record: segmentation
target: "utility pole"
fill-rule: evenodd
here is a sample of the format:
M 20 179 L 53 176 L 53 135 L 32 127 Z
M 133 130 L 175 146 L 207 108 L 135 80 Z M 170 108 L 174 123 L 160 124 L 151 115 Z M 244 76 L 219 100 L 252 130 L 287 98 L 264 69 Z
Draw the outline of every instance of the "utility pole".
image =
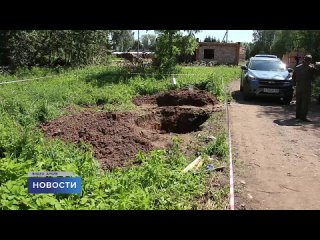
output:
M 226 39 L 225 42 L 228 43 L 228 30 L 226 30 L 226 32 L 223 38 L 222 42 L 224 42 L 224 39 Z
M 137 50 L 138 48 L 138 54 L 137 52 L 138 59 L 139 57 L 139 29 L 138 32 L 138 46 Z

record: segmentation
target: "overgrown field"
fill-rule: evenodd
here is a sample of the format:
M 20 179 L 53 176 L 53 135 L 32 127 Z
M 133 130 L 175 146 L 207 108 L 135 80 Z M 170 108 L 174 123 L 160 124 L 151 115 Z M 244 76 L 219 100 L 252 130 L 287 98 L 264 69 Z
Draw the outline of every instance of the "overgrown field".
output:
M 35 127 L 38 123 L 47 121 L 67 113 L 66 107 L 75 106 L 104 105 L 104 111 L 117 111 L 130 110 L 135 108 L 131 100 L 133 96 L 150 94 L 174 88 L 172 84 L 172 76 L 167 76 L 160 79 L 156 76 L 130 76 L 125 74 L 116 67 L 91 66 L 82 69 L 68 70 L 52 70 L 35 68 L 31 70 L 20 70 L 14 75 L 0 75 L 0 82 L 22 79 L 49 76 L 49 78 L 25 82 L 0 85 L 0 209 L 189 209 L 194 208 L 194 202 L 205 192 L 206 171 L 182 173 L 182 169 L 191 161 L 180 152 L 179 139 L 175 139 L 172 147 L 168 150 L 156 150 L 146 154 L 139 153 L 137 157 L 141 164 L 127 169 L 115 169 L 111 171 L 102 172 L 92 154 L 90 147 L 84 144 L 80 147 L 57 140 L 49 140 Z M 64 171 L 73 172 L 82 178 L 82 195 L 27 194 L 27 173 L 31 171 Z M 192 85 L 209 90 L 218 97 L 220 101 L 224 101 L 223 80 L 225 84 L 239 77 L 240 71 L 238 67 L 220 67 L 188 67 L 182 68 L 182 74 L 196 74 L 175 76 L 179 88 Z M 208 146 L 203 148 L 203 153 L 216 154 L 218 158 L 225 159 L 227 152 L 227 146 L 223 132 L 216 141 L 211 142 Z

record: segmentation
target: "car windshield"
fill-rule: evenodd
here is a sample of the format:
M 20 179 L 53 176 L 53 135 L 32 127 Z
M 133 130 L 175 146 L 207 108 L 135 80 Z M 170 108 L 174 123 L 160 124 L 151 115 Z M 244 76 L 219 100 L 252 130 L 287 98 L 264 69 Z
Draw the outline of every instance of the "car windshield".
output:
M 286 71 L 286 66 L 283 62 L 279 61 L 258 60 L 257 60 L 252 60 L 249 66 L 249 69 L 253 70 L 268 71 Z

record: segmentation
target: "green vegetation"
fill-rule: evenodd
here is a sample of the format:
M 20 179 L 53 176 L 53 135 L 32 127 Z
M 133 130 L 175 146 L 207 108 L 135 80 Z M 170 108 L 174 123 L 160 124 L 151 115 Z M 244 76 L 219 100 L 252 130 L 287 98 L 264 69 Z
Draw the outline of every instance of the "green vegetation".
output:
M 91 148 L 84 144 L 77 146 L 57 140 L 47 140 L 35 126 L 40 122 L 47 121 L 65 113 L 64 108 L 71 105 L 94 105 L 99 101 L 104 103 L 105 109 L 116 111 L 131 109 L 135 107 L 131 102 L 133 96 L 141 94 L 150 94 L 172 88 L 171 76 L 159 80 L 153 77 L 135 76 L 129 79 L 115 74 L 121 71 L 115 67 L 92 66 L 80 69 L 68 70 L 61 69 L 56 71 L 38 68 L 30 70 L 19 70 L 16 75 L 5 75 L 0 77 L 1 82 L 14 79 L 38 77 L 49 75 L 55 75 L 49 78 L 26 82 L 0 85 L 0 209 L 191 209 L 195 198 L 199 196 L 205 191 L 204 184 L 205 174 L 201 172 L 182 174 L 182 170 L 188 163 L 180 151 L 177 143 L 168 151 L 152 151 L 147 154 L 138 154 L 137 158 L 141 161 L 141 165 L 132 167 L 128 170 L 118 169 L 108 172 L 102 172 L 92 154 Z M 27 193 L 27 175 L 28 171 L 69 171 L 81 176 L 83 184 L 83 192 L 81 196 L 75 195 L 32 195 Z M 186 87 L 190 85 L 203 86 L 217 94 L 221 100 L 224 95 L 219 82 L 222 76 L 226 83 L 239 76 L 239 68 L 221 66 L 213 68 L 204 67 L 182 68 L 182 74 L 203 74 L 201 75 L 185 75 L 175 76 L 180 87 Z M 222 148 L 218 146 L 209 151 L 217 154 L 224 154 Z
M 113 31 L 101 30 L 0 30 L 0 65 L 10 65 L 10 68 L 40 66 L 48 66 L 52 67 L 57 66 L 76 66 L 101 63 L 105 62 L 107 50 L 110 49 L 108 38 L 109 34 Z
M 212 115 L 205 124 L 205 125 L 209 126 L 204 133 L 197 137 L 198 142 L 195 144 L 198 153 L 202 155 L 205 159 L 204 166 L 208 166 L 210 164 L 215 168 L 223 167 L 227 168 L 228 164 L 228 146 L 227 141 L 226 134 L 225 110 L 221 112 L 218 112 Z M 223 182 L 228 182 L 229 178 L 228 171 L 210 171 L 210 175 L 206 177 L 205 190 L 205 194 L 201 196 L 197 205 L 197 209 L 204 209 L 208 210 L 217 209 L 228 209 L 228 204 L 229 184 L 216 184 Z M 216 137 L 208 142 L 208 136 L 212 135 Z M 206 157 L 210 156 L 211 158 Z
M 48 67 L 53 67 L 62 66 L 73 67 L 86 66 L 92 64 L 104 64 L 109 63 L 110 59 L 109 53 L 113 50 L 122 51 L 127 51 L 131 49 L 138 50 L 138 44 L 140 50 L 154 50 L 156 54 L 154 63 L 155 70 L 161 73 L 169 73 L 176 72 L 175 68 L 179 57 L 183 59 L 192 56 L 197 45 L 194 35 L 199 30 L 185 30 L 188 34 L 184 36 L 182 30 L 156 30 L 158 36 L 148 34 L 143 36 L 140 42 L 134 40 L 134 33 L 130 30 L 0 30 L 0 66 L 9 66 L 11 71 L 15 71 L 18 67 L 26 67 L 30 68 L 35 66 Z
M 320 47 L 318 43 L 320 36 L 320 30 L 255 30 L 253 34 L 254 39 L 252 43 L 247 46 L 248 53 L 247 57 L 253 56 L 259 53 L 268 53 L 277 55 L 281 58 L 284 53 L 289 52 L 293 50 L 300 52 L 304 52 L 309 53 L 313 55 L 315 61 L 319 61 L 320 55 Z
M 168 73 L 177 72 L 176 68 L 178 57 L 188 56 L 193 54 L 198 45 L 193 33 L 200 32 L 196 30 L 191 30 L 187 31 L 188 35 L 183 36 L 182 31 L 178 30 L 159 30 L 155 32 L 158 33 L 156 44 L 156 58 L 154 63 L 157 69 L 161 73 Z
M 41 79 L 33 81 L 1 85 L 0 94 L 0 112 L 6 112 L 20 124 L 24 126 L 30 125 L 34 126 L 38 122 L 52 119 L 63 113 L 61 109 L 72 104 L 79 105 L 95 105 L 98 101 L 104 103 L 106 108 L 122 110 L 135 108 L 131 101 L 133 96 L 140 95 L 151 94 L 173 88 L 172 81 L 172 77 L 168 76 L 161 80 L 151 76 L 146 78 L 138 75 L 131 78 L 126 78 L 121 75 L 116 74 L 121 73 L 117 67 L 109 67 L 95 66 L 81 69 L 69 70 L 60 70 L 61 73 L 45 79 Z M 222 89 L 222 78 L 226 83 L 239 76 L 239 69 L 235 67 L 221 67 L 212 68 L 204 67 L 182 68 L 181 74 L 191 74 L 189 75 L 175 75 L 179 88 L 187 87 L 190 85 L 198 86 L 213 92 L 220 100 L 224 100 L 224 93 Z M 0 77 L 0 82 L 4 81 L 17 79 L 32 78 L 30 70 L 23 72 L 18 70 L 19 76 L 4 76 Z M 39 77 L 52 74 L 52 70 L 47 71 L 38 68 L 34 68 L 35 76 Z
M 117 51 L 126 51 L 131 47 L 133 46 L 134 42 L 134 33 L 130 30 L 115 30 L 111 32 L 113 49 L 114 49 Z
M 204 187 L 201 183 L 204 177 L 203 173 L 181 173 L 186 164 L 186 160 L 180 152 L 176 143 L 170 151 L 153 151 L 148 155 L 139 154 L 136 158 L 142 161 L 141 166 L 134 166 L 126 171 L 119 169 L 109 172 L 100 172 L 95 161 L 90 153 L 70 145 L 66 145 L 60 141 L 45 142 L 39 134 L 31 136 L 26 136 L 24 146 L 16 159 L 4 158 L 0 159 L 0 205 L 1 209 L 190 209 L 194 195 L 202 194 Z M 62 171 L 71 171 L 82 177 L 82 196 L 76 195 L 56 195 L 28 194 L 26 187 L 27 171 L 45 171 L 43 170 Z
M 228 155 L 228 147 L 226 135 L 223 131 L 223 133 L 220 133 L 215 140 L 211 140 L 205 148 L 203 152 L 210 156 L 213 155 L 215 155 L 223 159 L 225 159 Z

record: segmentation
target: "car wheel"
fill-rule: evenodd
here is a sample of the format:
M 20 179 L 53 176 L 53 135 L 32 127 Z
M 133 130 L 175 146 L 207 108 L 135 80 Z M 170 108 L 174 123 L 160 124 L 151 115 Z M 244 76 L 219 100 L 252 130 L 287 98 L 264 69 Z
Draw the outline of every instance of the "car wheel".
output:
M 245 88 L 243 91 L 243 96 L 244 100 L 251 100 L 252 98 L 252 94 L 250 94 Z

